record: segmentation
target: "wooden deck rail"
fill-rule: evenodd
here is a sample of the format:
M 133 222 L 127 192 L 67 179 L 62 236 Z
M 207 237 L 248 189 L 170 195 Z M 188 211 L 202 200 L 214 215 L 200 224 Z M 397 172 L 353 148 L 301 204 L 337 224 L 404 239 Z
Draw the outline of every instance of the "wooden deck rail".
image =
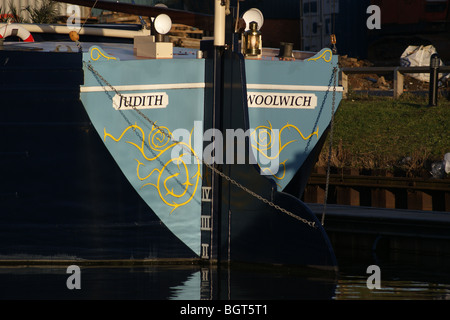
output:
M 404 74 L 421 73 L 430 73 L 430 66 L 424 66 L 422 67 L 354 67 L 356 68 L 349 67 L 345 67 L 340 69 L 340 80 L 343 87 L 343 97 L 346 98 L 348 91 L 348 74 L 393 74 L 393 95 L 395 99 L 400 97 L 403 92 L 404 88 Z M 450 73 L 450 66 L 440 66 L 439 69 L 439 73 Z

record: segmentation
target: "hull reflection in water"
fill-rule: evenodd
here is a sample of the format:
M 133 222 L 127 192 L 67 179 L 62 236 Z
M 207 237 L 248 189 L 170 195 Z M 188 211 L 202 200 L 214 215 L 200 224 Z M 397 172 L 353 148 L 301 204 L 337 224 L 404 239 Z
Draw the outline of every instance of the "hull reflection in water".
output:
M 0 300 L 49 300 L 106 299 L 111 300 L 116 299 L 181 300 L 276 299 L 312 299 L 329 300 L 334 296 L 336 287 L 336 279 L 321 276 L 317 277 L 307 276 L 282 268 L 261 269 L 240 267 L 229 269 L 225 267 L 204 268 L 197 266 L 106 267 L 87 267 L 80 266 L 80 289 L 69 289 L 67 285 L 68 280 L 71 284 L 76 283 L 71 272 L 67 273 L 67 267 L 39 267 L 0 267 Z
M 53 267 L 49 266 L 17 267 L 4 266 L 0 268 L 0 300 L 79 300 L 84 299 L 95 300 L 99 299 L 114 300 L 187 300 L 191 301 L 226 300 L 359 300 L 445 300 L 450 299 L 450 275 L 447 271 L 438 273 L 436 269 L 426 269 L 422 266 L 400 265 L 379 265 L 382 271 L 381 288 L 372 290 L 367 287 L 368 276 L 365 272 L 367 264 L 356 263 L 350 267 L 344 267 L 337 277 L 322 272 L 276 267 L 264 268 L 259 265 L 207 267 L 183 265 L 175 266 L 161 265 L 157 266 L 111 267 L 106 266 L 96 267 L 80 266 L 80 289 L 68 289 L 67 282 L 72 274 L 67 272 L 67 266 Z

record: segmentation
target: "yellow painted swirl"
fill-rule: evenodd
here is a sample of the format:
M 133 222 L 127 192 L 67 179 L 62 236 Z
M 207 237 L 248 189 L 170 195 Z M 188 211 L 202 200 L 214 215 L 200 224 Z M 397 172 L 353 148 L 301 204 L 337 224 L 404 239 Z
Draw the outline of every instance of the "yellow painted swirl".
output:
M 137 178 L 143 182 L 141 189 L 147 186 L 151 186 L 156 188 L 160 199 L 168 206 L 172 208 L 171 213 L 178 208 L 187 204 L 194 198 L 201 178 L 201 166 L 199 161 L 195 161 L 193 165 L 186 163 L 186 159 L 198 158 L 191 146 L 191 140 L 189 144 L 182 142 L 176 143 L 169 139 L 171 133 L 167 127 L 160 126 L 158 130 L 154 125 L 148 135 L 147 144 L 150 149 L 153 150 L 154 155 L 150 156 L 145 153 L 145 133 L 142 128 L 135 124 L 127 127 L 118 138 L 115 137 L 104 130 L 104 139 L 109 138 L 116 142 L 120 142 L 129 130 L 139 130 L 141 141 L 134 141 L 126 140 L 125 142 L 135 147 L 139 152 L 142 157 L 142 162 L 138 159 L 134 158 L 137 163 L 136 172 Z M 144 162 L 161 161 L 163 156 L 167 159 L 169 157 L 168 161 L 156 165 L 159 166 L 162 164 L 161 168 L 155 168 L 149 172 Z M 171 152 L 177 144 L 180 148 L 181 152 L 177 157 L 172 158 Z M 136 138 L 137 134 L 134 134 L 129 136 Z M 159 130 L 164 130 L 165 135 Z M 147 171 L 147 175 L 143 173 Z M 192 130 L 191 134 L 190 141 L 192 136 Z

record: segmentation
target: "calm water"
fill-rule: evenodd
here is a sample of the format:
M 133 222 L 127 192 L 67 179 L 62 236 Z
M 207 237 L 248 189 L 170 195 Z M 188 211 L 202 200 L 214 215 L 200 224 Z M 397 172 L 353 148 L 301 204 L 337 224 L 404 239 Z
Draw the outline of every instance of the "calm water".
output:
M 381 276 L 380 289 L 368 289 L 367 284 L 368 277 L 372 275 L 366 272 L 367 265 L 349 263 L 340 267 L 339 275 L 280 267 L 263 268 L 259 266 L 234 266 L 230 268 L 201 268 L 197 266 L 108 267 L 90 267 L 80 266 L 79 278 L 75 279 L 72 273 L 67 273 L 67 267 L 0 267 L 0 299 L 5 300 L 31 299 L 36 300 L 62 299 L 66 300 L 79 299 L 134 299 L 157 300 L 238 300 L 242 299 L 251 300 L 356 300 L 443 300 L 450 299 L 450 272 L 444 267 L 392 264 L 380 265 Z M 73 284 L 79 282 L 81 289 L 68 289 L 67 283 L 70 276 Z

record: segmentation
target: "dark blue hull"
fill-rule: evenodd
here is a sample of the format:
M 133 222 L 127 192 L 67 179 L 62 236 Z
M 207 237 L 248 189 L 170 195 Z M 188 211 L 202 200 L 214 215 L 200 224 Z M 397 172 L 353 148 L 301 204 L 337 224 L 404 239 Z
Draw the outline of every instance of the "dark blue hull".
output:
M 337 269 L 337 262 L 329 239 L 317 218 L 307 206 L 296 197 L 285 192 L 279 192 L 274 181 L 259 173 L 258 168 L 247 160 L 245 164 L 222 165 L 221 171 L 230 179 L 226 179 L 211 172 L 211 176 L 217 179 L 205 183 L 212 185 L 212 192 L 218 194 L 216 207 L 204 207 L 204 214 L 210 210 L 213 223 L 211 247 L 211 256 L 220 261 L 234 261 L 272 264 L 306 266 L 333 270 Z M 223 57 L 224 65 L 221 77 L 224 83 L 224 90 L 219 101 L 211 104 L 221 104 L 218 113 L 211 122 L 216 127 L 248 130 L 249 126 L 246 85 L 245 61 L 240 54 L 224 52 Z M 295 194 L 302 195 L 304 187 L 302 180 L 309 176 L 312 159 L 308 159 L 298 172 L 299 181 L 289 188 Z M 241 186 L 250 188 L 252 193 L 245 190 Z M 316 154 L 318 150 L 313 150 L 311 154 Z M 208 119 L 208 112 L 204 118 Z
M 0 259 L 87 259 L 91 260 L 114 259 L 195 258 L 195 254 L 165 227 L 130 185 L 96 133 L 79 99 L 79 87 L 83 80 L 81 53 L 49 53 L 2 50 L 0 54 L 1 95 L 0 144 Z

